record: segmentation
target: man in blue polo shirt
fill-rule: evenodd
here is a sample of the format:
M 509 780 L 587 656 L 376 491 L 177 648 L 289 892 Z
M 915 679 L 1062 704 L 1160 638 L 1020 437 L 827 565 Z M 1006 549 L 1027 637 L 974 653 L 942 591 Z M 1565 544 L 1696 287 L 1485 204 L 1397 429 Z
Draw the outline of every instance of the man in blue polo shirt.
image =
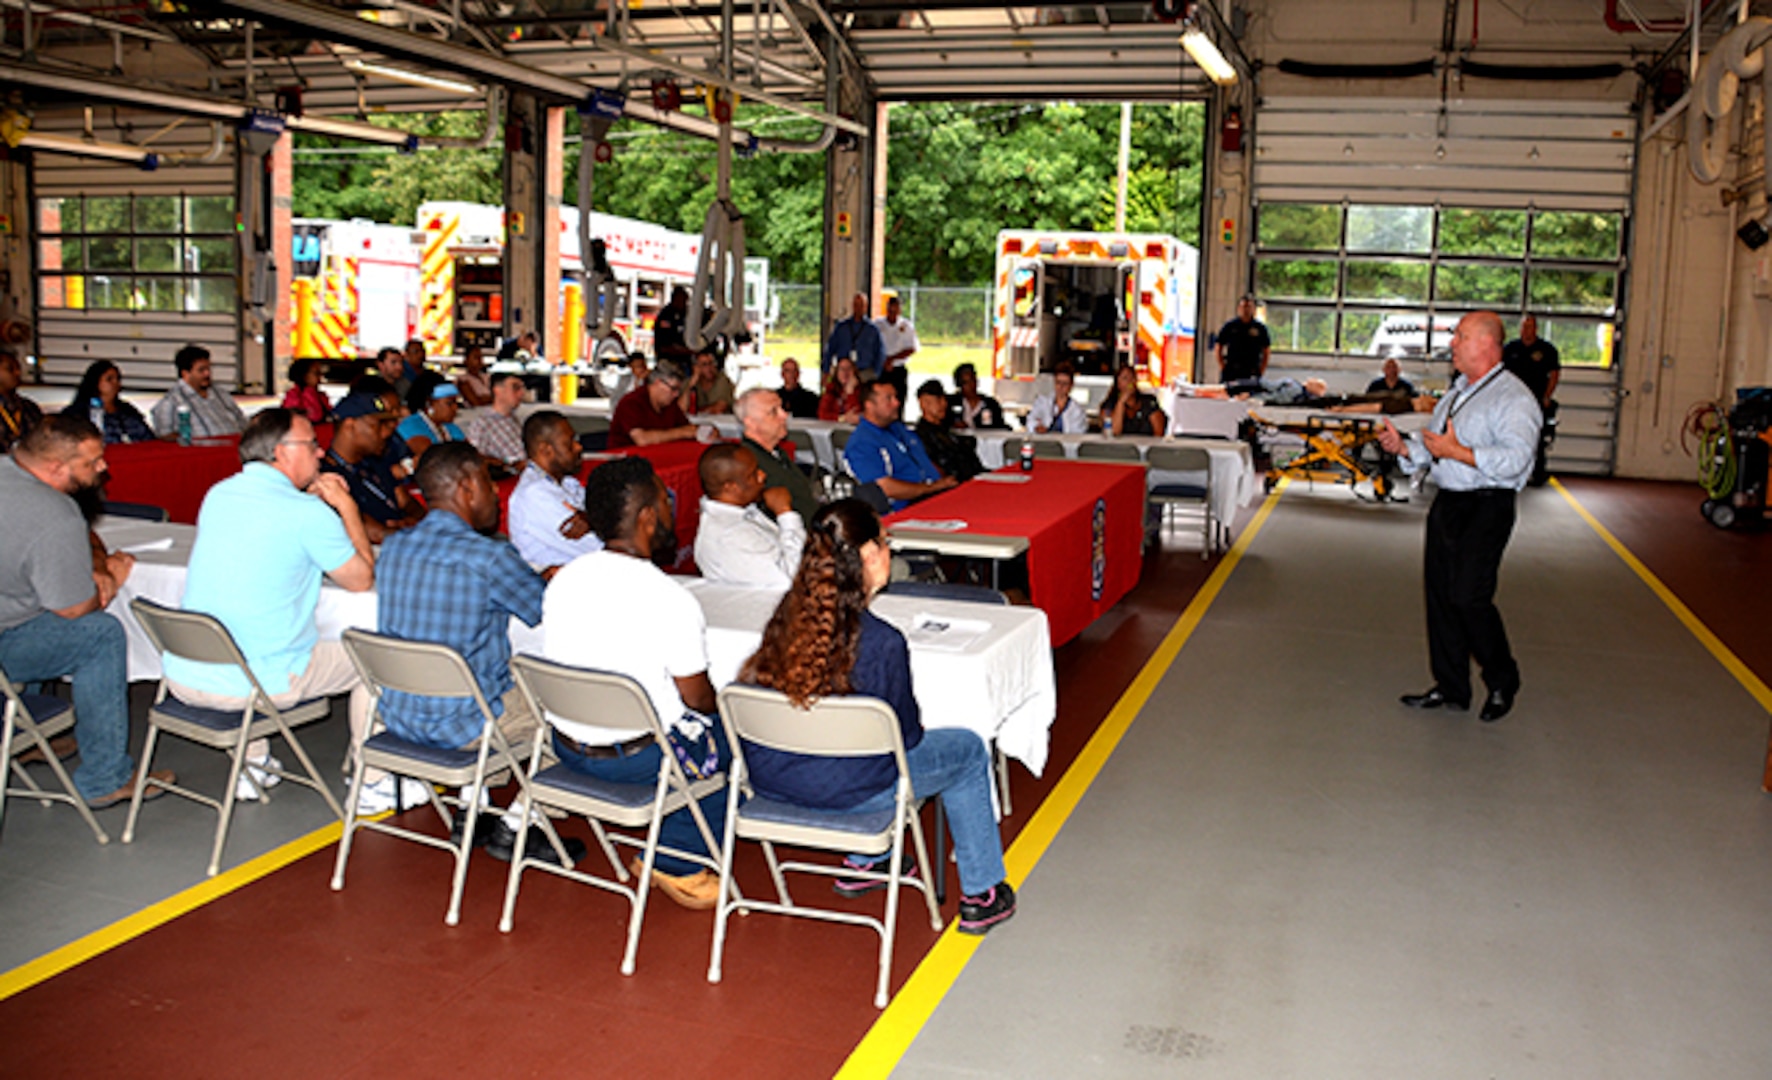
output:
M 836 322 L 829 336 L 822 355 L 821 372 L 826 377 L 840 356 L 852 356 L 858 374 L 864 379 L 880 377 L 885 372 L 886 358 L 883 339 L 878 328 L 868 319 L 868 300 L 866 295 L 858 293 L 852 299 L 851 318 Z
M 848 441 L 844 456 L 852 474 L 861 483 L 877 483 L 894 510 L 902 509 L 913 501 L 953 487 L 958 482 L 952 477 L 943 476 L 931 460 L 918 436 L 901 421 L 902 410 L 896 389 L 884 380 L 864 384 L 862 388 L 863 417 Z
M 182 606 L 217 617 L 231 633 L 259 682 L 280 709 L 313 698 L 349 692 L 353 745 L 361 740 L 367 725 L 369 699 L 339 641 L 319 641 L 315 617 L 323 574 L 348 591 L 363 592 L 374 587 L 374 558 L 359 510 L 342 477 L 320 473 L 321 453 L 311 424 L 304 415 L 280 408 L 260 411 L 248 425 L 240 443 L 243 471 L 211 488 L 201 505 Z M 194 706 L 222 709 L 240 709 L 251 689 L 243 675 L 231 667 L 191 662 L 168 656 L 163 667 L 173 695 Z M 259 789 L 275 783 L 280 763 L 268 758 L 266 741 L 256 741 L 248 748 L 250 774 L 243 772 L 236 797 L 257 798 Z M 378 775 L 387 788 L 384 808 L 393 805 L 392 780 Z
M 513 750 L 526 751 L 538 722 L 511 678 L 509 626 L 513 616 L 534 627 L 542 618 L 543 583 L 510 542 L 484 534 L 498 526 L 498 495 L 481 455 L 468 443 L 436 444 L 424 454 L 416 478 L 431 511 L 415 527 L 392 535 L 382 549 L 378 571 L 379 631 L 396 638 L 444 644 L 462 655 L 493 712 L 501 735 Z M 402 739 L 442 749 L 477 749 L 485 719 L 473 699 L 422 697 L 388 689 L 380 696 L 379 713 L 387 728 Z M 479 819 L 490 824 L 475 834 L 495 858 L 508 861 L 515 847 L 522 816 L 508 811 L 503 818 L 491 815 Z M 551 844 L 535 829 L 525 845 L 530 856 L 558 862 Z M 582 855 L 582 842 L 568 839 L 568 855 Z

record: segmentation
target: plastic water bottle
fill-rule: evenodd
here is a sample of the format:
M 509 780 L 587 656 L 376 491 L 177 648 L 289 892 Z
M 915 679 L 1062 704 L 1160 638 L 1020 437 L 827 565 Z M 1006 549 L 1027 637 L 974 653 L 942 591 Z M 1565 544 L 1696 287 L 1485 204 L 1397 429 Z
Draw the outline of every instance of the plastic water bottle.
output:
M 105 413 L 102 402 L 98 397 L 92 397 L 89 403 L 89 419 L 92 424 L 102 435 L 105 429 L 104 419 Z
M 1034 469 L 1035 450 L 1031 439 L 1023 439 L 1020 451 L 1020 467 L 1023 472 L 1030 472 Z
M 189 407 L 181 405 L 177 408 L 176 419 L 177 443 L 182 446 L 190 446 L 192 442 L 192 413 Z

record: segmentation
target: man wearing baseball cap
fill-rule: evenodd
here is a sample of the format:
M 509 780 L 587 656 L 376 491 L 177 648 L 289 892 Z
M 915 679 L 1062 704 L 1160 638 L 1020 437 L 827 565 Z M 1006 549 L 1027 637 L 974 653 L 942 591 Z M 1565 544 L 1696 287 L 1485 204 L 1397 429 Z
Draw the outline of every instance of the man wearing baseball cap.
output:
M 413 525 L 423 516 L 424 508 L 408 494 L 381 461 L 389 433 L 383 421 L 389 415 L 387 403 L 376 395 L 353 391 L 335 406 L 336 430 L 321 466 L 323 472 L 341 475 L 362 515 L 371 542 L 379 544 L 390 533 Z

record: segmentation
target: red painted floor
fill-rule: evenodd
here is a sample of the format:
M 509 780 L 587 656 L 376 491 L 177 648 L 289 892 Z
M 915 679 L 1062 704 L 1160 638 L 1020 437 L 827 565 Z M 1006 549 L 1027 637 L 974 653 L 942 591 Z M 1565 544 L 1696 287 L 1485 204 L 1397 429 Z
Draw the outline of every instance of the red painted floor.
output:
M 90 1076 L 115 1068 L 139 1077 L 337 1077 L 659 1075 L 786 1078 L 831 1076 L 879 1015 L 872 1005 L 876 942 L 866 930 L 764 916 L 733 919 L 720 986 L 706 983 L 712 919 L 655 896 L 647 915 L 635 976 L 617 973 L 628 909 L 619 897 L 544 874 L 526 874 L 512 934 L 496 931 L 507 867 L 479 853 L 470 868 L 459 927 L 444 926 L 449 868 L 446 854 L 390 838 L 360 833 L 343 893 L 328 889 L 335 848 L 328 848 L 0 1004 L 0 1023 L 8 1076 Z M 1038 781 L 1016 766 L 1012 786 L 1015 814 L 1004 822 L 1007 847 L 1215 566 L 1183 550 L 1149 556 L 1142 584 L 1119 606 L 1055 655 L 1061 700 L 1047 773 Z M 893 972 L 895 991 L 936 939 L 912 894 L 905 894 Z M 768 874 L 754 849 L 740 871 L 741 885 L 762 894 Z M 945 918 L 953 916 L 957 888 L 951 876 Z M 879 911 L 882 897 L 852 902 Z M 817 902 L 840 903 L 826 887 Z M 566 827 L 589 840 L 588 827 Z

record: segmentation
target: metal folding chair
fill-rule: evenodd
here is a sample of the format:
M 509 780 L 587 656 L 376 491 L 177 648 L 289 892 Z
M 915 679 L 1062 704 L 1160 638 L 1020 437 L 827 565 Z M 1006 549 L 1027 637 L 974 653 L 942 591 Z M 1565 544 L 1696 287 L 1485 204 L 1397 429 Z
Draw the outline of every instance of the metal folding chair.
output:
M 1134 463 L 1142 463 L 1144 459 L 1137 444 L 1104 440 L 1091 440 L 1078 444 L 1078 459 L 1083 460 L 1108 461 Z
M 932 929 L 943 927 L 932 885 L 934 879 L 912 790 L 897 718 L 890 706 L 872 697 L 851 696 L 820 699 L 808 709 L 797 708 L 780 692 L 732 684 L 719 693 L 719 704 L 733 753 L 726 826 L 720 861 L 722 896 L 717 912 L 708 981 L 719 983 L 728 917 L 735 910 L 752 910 L 866 926 L 878 932 L 881 941 L 875 1005 L 883 1009 L 887 1003 L 900 885 L 917 888 L 926 899 Z M 742 740 L 785 752 L 845 758 L 891 754 L 898 768 L 894 807 L 871 813 L 811 809 L 754 794 L 745 765 Z M 888 885 L 884 920 L 845 911 L 794 904 L 788 891 L 785 872 L 878 879 Z M 779 900 L 775 902 L 739 898 L 729 893 L 737 839 L 755 840 L 762 845 Z M 839 865 L 778 861 L 774 845 L 779 843 L 846 853 L 889 854 L 887 871 L 862 871 Z M 916 851 L 921 878 L 902 876 L 904 833 L 908 825 Z
M 716 858 L 658 845 L 664 817 L 687 806 L 710 853 L 720 847 L 698 804 L 698 800 L 725 787 L 724 774 L 691 782 L 684 773 L 644 688 L 626 675 L 576 668 L 529 656 L 517 656 L 511 663 L 516 683 L 537 717 L 555 717 L 626 732 L 630 738 L 650 733 L 662 753 L 655 783 L 619 783 L 601 780 L 557 762 L 540 769 L 551 724 L 539 724 L 530 753 L 525 797 L 537 805 L 586 817 L 615 874 L 615 880 L 520 855 L 511 861 L 500 931 L 510 932 L 523 871 L 531 866 L 622 895 L 630 904 L 629 926 L 620 971 L 632 975 L 657 852 L 661 850 L 718 871 Z M 638 886 L 629 886 L 630 874 L 619 859 L 615 843 L 641 850 L 642 864 Z M 604 826 L 646 830 L 644 840 L 606 832 Z
M 1205 478 L 1205 483 L 1165 482 L 1153 485 L 1149 492 L 1149 501 L 1163 507 L 1165 522 L 1172 520 L 1172 511 L 1179 505 L 1198 505 L 1202 513 L 1202 560 L 1218 550 L 1222 527 L 1213 514 L 1211 494 L 1211 459 L 1207 450 L 1197 447 L 1154 445 L 1148 449 L 1146 460 L 1152 471 L 1202 473 Z
M 22 693 L 0 669 L 0 691 L 4 696 L 0 719 L 0 760 L 5 762 L 9 772 L 22 786 L 4 786 L 0 793 L 0 820 L 3 820 L 6 798 L 13 797 L 36 799 L 45 807 L 57 802 L 71 804 L 92 830 L 99 844 L 107 844 L 110 839 L 78 792 L 66 770 L 50 746 L 50 740 L 74 728 L 75 713 L 71 703 L 51 696 Z M 15 753 L 26 751 L 33 746 L 39 749 L 62 791 L 45 790 L 14 757 Z
M 1063 442 L 1057 440 L 1043 439 L 1030 440 L 1036 459 L 1064 460 L 1068 456 Z M 1012 442 L 1005 445 L 1012 448 Z
M 149 726 L 122 839 L 124 843 L 132 842 L 159 735 L 164 732 L 229 754 L 230 768 L 220 800 L 178 785 L 156 781 L 156 786 L 217 810 L 219 817 L 206 874 L 216 875 L 237 797 L 238 781 L 244 775 L 262 800 L 269 801 L 270 794 L 245 767 L 247 746 L 254 740 L 280 735 L 301 764 L 304 776 L 278 768 L 269 770 L 283 779 L 315 789 L 337 817 L 344 813 L 292 729 L 331 716 L 331 703 L 326 697 L 307 700 L 280 710 L 264 690 L 226 627 L 211 615 L 169 608 L 139 596 L 130 603 L 131 610 L 156 651 L 190 661 L 234 667 L 243 674 L 251 689 L 239 710 L 202 708 L 176 699 L 163 677 L 148 716 Z
M 342 636 L 343 645 L 373 698 L 371 733 L 358 749 L 331 888 L 342 891 L 354 833 L 359 829 L 368 829 L 452 852 L 456 860 L 445 924 L 458 924 L 461 897 L 481 806 L 479 799 L 437 794 L 437 785 L 478 792 L 510 775 L 517 780 L 524 805 L 531 799 L 521 757 L 508 746 L 471 670 L 458 652 L 442 644 L 408 641 L 350 628 Z M 383 690 L 394 690 L 420 696 L 473 699 L 483 718 L 482 734 L 474 749 L 441 749 L 410 742 L 386 730 L 381 720 L 380 703 Z M 445 804 L 457 806 L 465 815 L 457 841 L 358 816 L 356 808 L 365 770 L 372 767 L 432 784 L 431 803 L 448 829 L 456 824 Z M 544 817 L 538 821 L 564 866 L 572 863 L 551 824 Z M 527 821 L 518 834 L 515 858 L 520 857 L 527 841 Z

